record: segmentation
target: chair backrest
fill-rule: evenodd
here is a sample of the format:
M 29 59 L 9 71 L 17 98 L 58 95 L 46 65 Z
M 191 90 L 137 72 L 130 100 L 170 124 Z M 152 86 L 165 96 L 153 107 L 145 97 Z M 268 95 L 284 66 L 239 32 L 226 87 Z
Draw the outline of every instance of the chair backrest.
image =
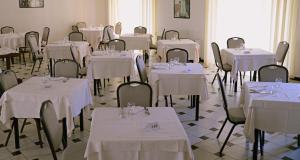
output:
M 7 70 L 3 71 L 0 75 L 0 87 L 1 93 L 3 93 L 7 90 L 19 84 L 18 83 L 18 82 L 15 72 L 11 70 Z
M 81 32 L 72 32 L 70 33 L 69 34 L 69 41 L 84 41 L 83 38 L 83 33 Z
M 184 49 L 180 48 L 173 48 L 175 49 L 171 49 L 167 51 L 166 56 L 166 62 L 168 62 L 172 59 L 173 59 L 177 57 L 179 58 L 179 62 L 182 63 L 187 63 L 188 61 L 188 51 Z
M 63 59 L 55 62 L 54 67 L 54 76 L 57 77 L 75 78 L 78 78 L 79 70 L 79 66 L 77 62 L 73 60 L 67 59 Z
M 78 63 L 75 57 L 76 56 L 78 56 L 80 54 L 77 46 L 71 45 L 70 47 L 71 57 L 65 58 L 66 59 L 70 59 L 76 61 L 78 64 L 79 66 L 79 61 Z
M 29 37 L 32 35 L 34 35 L 36 39 L 37 46 L 39 46 L 39 32 L 33 31 L 29 31 L 31 32 L 27 32 L 25 35 L 25 47 L 29 48 L 30 46 L 29 41 Z
M 120 51 L 124 51 L 126 48 L 126 42 L 124 40 L 120 39 L 112 39 L 114 40 L 110 40 L 108 43 L 108 47 L 111 49 L 114 47 L 115 50 Z
M 79 28 L 86 28 L 87 26 L 86 22 L 79 22 L 75 25 Z
M 157 41 L 158 40 L 163 40 L 164 38 L 165 30 L 167 29 L 164 28 L 160 38 L 158 35 Z
M 276 51 L 276 58 L 277 62 L 281 64 L 282 65 L 283 65 L 285 58 L 289 48 L 289 43 L 285 41 L 283 41 L 279 43 Z
M 34 34 L 32 34 L 28 36 L 28 40 L 29 46 L 31 50 L 31 52 L 33 56 L 33 58 L 35 58 L 40 54 L 41 54 L 39 50 L 39 48 L 36 37 Z
M 115 33 L 119 35 L 121 35 L 122 29 L 122 23 L 121 22 L 117 22 L 115 26 Z
M 222 80 L 219 74 L 220 73 L 215 74 L 217 75 L 218 83 L 221 91 L 223 103 L 223 107 L 226 113 L 227 119 L 230 121 L 232 121 L 230 118 L 228 110 L 227 98 L 226 97 L 225 90 L 223 85 Z
M 102 42 L 106 42 L 106 43 L 111 40 L 114 39 L 113 30 L 113 26 L 109 25 L 108 25 L 104 27 L 103 32 Z
M 1 27 L 0 32 L 1 30 L 1 34 L 15 33 L 14 32 L 14 28 L 10 26 L 3 26 L 5 27 Z
M 136 63 L 140 79 L 140 81 L 146 83 L 148 82 L 148 78 L 145 65 L 143 58 L 141 55 L 138 55 L 136 58 Z
M 227 48 L 240 48 L 244 47 L 245 42 L 243 38 L 237 37 L 230 37 L 232 38 L 228 38 L 227 41 Z
M 50 28 L 48 27 L 44 27 L 43 32 L 41 46 L 46 46 L 48 44 L 48 40 L 50 31 Z
M 126 107 L 129 102 L 135 104 L 135 106 L 150 107 L 152 106 L 152 89 L 150 85 L 146 83 L 133 81 L 134 82 L 125 83 L 121 84 L 117 89 L 117 93 L 118 107 Z
M 79 30 L 78 26 L 74 25 L 72 25 L 72 32 L 79 32 Z
M 180 39 L 180 36 L 178 31 L 174 30 L 167 30 L 169 31 L 165 31 L 164 35 L 164 39 L 169 40 L 176 39 Z
M 217 43 L 213 42 L 212 41 L 211 45 L 215 61 L 215 63 L 218 68 L 223 70 L 223 65 L 220 53 L 219 47 Z
M 142 26 L 138 26 L 134 28 L 134 33 L 137 34 L 146 34 L 147 32 L 147 28 Z
M 43 102 L 40 111 L 40 117 L 41 123 L 47 139 L 49 145 L 54 159 L 57 159 L 56 154 L 55 152 L 58 150 L 61 144 L 63 135 L 62 124 L 60 124 L 55 111 L 53 104 L 50 100 L 48 100 Z
M 274 64 L 269 65 L 263 66 L 258 70 L 258 77 L 259 81 L 266 82 L 275 82 L 277 78 L 282 80 L 282 82 L 288 83 L 288 76 L 289 74 L 287 68 L 286 68 L 283 66 L 278 65 Z

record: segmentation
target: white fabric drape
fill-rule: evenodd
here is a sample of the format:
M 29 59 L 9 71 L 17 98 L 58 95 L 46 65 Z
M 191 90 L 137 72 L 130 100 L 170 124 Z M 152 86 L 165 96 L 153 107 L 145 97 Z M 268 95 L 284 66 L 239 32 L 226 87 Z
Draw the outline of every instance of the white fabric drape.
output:
M 109 0 L 108 3 L 109 15 L 109 24 L 112 25 L 116 24 L 117 22 L 121 22 L 125 32 L 129 32 L 129 33 L 133 32 L 134 27 L 139 26 L 143 26 L 147 28 L 148 32 L 149 33 L 153 33 L 155 29 L 154 26 L 154 20 L 155 22 L 154 16 L 155 0 Z
M 206 0 L 206 4 L 205 41 L 206 43 L 204 47 L 205 53 L 204 57 L 205 61 L 205 65 L 210 65 L 215 63 L 210 44 L 212 42 L 217 42 L 221 48 L 225 48 L 227 38 L 238 36 L 244 38 L 246 42 L 246 47 L 255 48 L 260 48 L 268 50 L 275 53 L 277 46 L 280 41 L 287 41 L 291 44 L 285 61 L 285 65 L 289 70 L 291 76 L 293 76 L 294 72 L 296 48 L 295 41 L 296 43 L 296 33 L 295 35 L 296 28 L 298 4 L 298 0 L 242 0 L 244 1 L 236 0 L 225 0 L 221 1 L 217 0 Z M 223 9 L 227 7 L 227 10 Z

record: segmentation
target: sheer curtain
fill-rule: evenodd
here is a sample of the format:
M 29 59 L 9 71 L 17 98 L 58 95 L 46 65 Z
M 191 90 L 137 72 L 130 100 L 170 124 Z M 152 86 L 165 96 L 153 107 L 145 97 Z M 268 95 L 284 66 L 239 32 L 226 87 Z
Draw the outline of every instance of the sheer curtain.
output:
M 139 26 L 144 26 L 148 29 L 148 33 L 155 33 L 154 21 L 155 22 L 154 16 L 155 12 L 154 13 L 155 7 L 155 0 L 109 0 L 108 2 L 109 14 L 109 24 L 112 25 L 116 24 L 117 22 L 121 22 L 122 24 L 122 33 L 133 33 L 134 27 Z
M 274 52 L 276 49 L 279 42 L 284 40 L 290 42 L 290 48 L 285 64 L 289 69 L 292 76 L 293 74 L 294 60 L 293 56 L 295 55 L 295 36 L 297 13 L 297 0 L 220 0 L 206 0 L 206 30 L 205 37 L 206 43 L 204 47 L 205 51 L 205 64 L 208 65 L 214 63 L 214 60 L 210 45 L 211 42 L 217 42 L 221 48 L 226 48 L 226 42 L 229 37 L 238 36 L 245 39 L 246 47 L 255 48 L 260 48 Z

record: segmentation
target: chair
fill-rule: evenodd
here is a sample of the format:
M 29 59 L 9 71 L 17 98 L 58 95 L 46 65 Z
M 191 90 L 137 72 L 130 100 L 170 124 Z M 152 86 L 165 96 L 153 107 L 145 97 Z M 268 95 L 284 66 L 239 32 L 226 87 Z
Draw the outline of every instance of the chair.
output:
M 225 81 L 226 84 L 227 78 L 227 73 L 231 71 L 232 70 L 232 66 L 228 64 L 223 64 L 222 59 L 220 53 L 219 47 L 217 43 L 213 42 L 212 41 L 211 46 L 213 51 L 215 62 L 216 67 L 218 68 L 216 73 L 213 79 L 212 84 L 214 83 L 216 77 L 220 70 L 225 72 L 224 78 L 223 78 Z
M 280 42 L 277 48 L 276 53 L 276 59 L 278 63 L 282 66 L 284 62 L 285 58 L 289 48 L 289 43 L 285 41 L 281 41 L 283 42 Z
M 134 81 L 126 83 L 124 83 L 117 87 L 117 95 L 118 107 L 126 107 L 129 101 L 130 102 L 135 104 L 135 106 L 150 107 L 152 106 L 152 89 L 150 85 L 146 83 Z
M 72 32 L 70 33 L 69 34 L 69 41 L 84 41 L 83 37 L 83 33 L 81 32 Z
M 85 56 L 83 59 L 83 66 L 80 65 L 80 62 L 78 62 L 77 61 L 74 55 L 78 55 L 79 53 L 77 52 L 79 52 L 76 46 L 71 45 L 70 47 L 72 59 L 73 60 L 76 62 L 77 62 L 79 68 L 79 69 L 78 73 L 81 78 L 87 75 L 87 67 L 85 65 Z M 90 48 L 91 50 L 91 47 Z M 91 52 L 92 54 L 92 51 Z
M 108 43 L 108 47 L 111 49 L 113 48 L 118 51 L 124 51 L 126 48 L 126 42 L 124 40 L 120 39 L 112 39 L 114 40 L 110 40 Z
M 31 50 L 33 60 L 33 64 L 31 74 L 33 73 L 34 68 L 36 64 L 36 61 L 39 60 L 38 72 L 40 68 L 43 60 L 43 55 L 40 51 L 39 49 L 37 40 L 35 35 L 30 35 L 28 38 L 29 45 Z
M 109 41 L 113 39 L 114 39 L 113 30 L 113 26 L 110 25 L 106 26 L 105 26 L 103 30 L 102 42 L 101 40 L 98 46 L 98 49 L 102 49 L 100 50 L 106 49 L 107 46 Z
M 50 28 L 48 27 L 44 27 L 42 37 L 41 43 L 41 47 L 44 48 L 48 43 L 49 36 L 50 30 Z
M 63 133 L 62 124 L 60 124 L 55 112 L 53 105 L 51 101 L 47 100 L 48 101 L 43 102 L 40 110 L 40 118 L 42 126 L 44 131 L 54 160 L 58 160 L 56 153 L 56 152 L 59 148 L 63 140 Z M 86 146 L 86 144 L 81 142 L 77 142 L 77 143 L 69 145 L 68 146 L 63 152 L 62 155 L 62 159 L 65 160 L 80 160 L 84 159 L 84 154 Z
M 283 66 L 278 65 L 274 64 L 272 64 L 270 65 L 262 66 L 258 71 L 258 77 L 259 81 L 266 82 L 275 82 L 277 78 L 279 78 L 283 81 L 282 82 L 288 83 L 288 76 L 289 74 L 287 68 L 286 68 Z
M 164 39 L 166 40 L 170 40 L 174 39 L 174 38 L 178 40 L 179 38 L 180 40 L 180 36 L 178 31 L 174 30 L 167 30 L 169 31 L 165 31 L 164 35 Z
M 187 63 L 188 61 L 188 54 L 187 50 L 179 48 L 173 48 L 175 49 L 171 49 L 167 51 L 166 55 L 166 59 L 167 63 L 172 59 L 173 59 L 177 57 L 179 58 L 179 62 L 182 63 Z
M 75 25 L 79 28 L 86 28 L 87 26 L 86 22 L 79 22 Z
M 14 28 L 9 26 L 3 26 L 5 27 L 1 27 L 0 32 L 1 30 L 1 34 L 5 34 L 14 33 Z
M 137 34 L 146 34 L 147 32 L 147 28 L 142 26 L 139 26 L 134 28 L 134 33 Z
M 54 67 L 54 77 L 59 77 L 74 78 L 78 78 L 79 72 L 79 66 L 77 62 L 73 60 L 67 59 L 63 59 L 55 62 Z
M 117 22 L 115 26 L 115 32 L 117 35 L 121 35 L 122 29 L 122 23 L 121 22 Z
M 30 53 L 31 49 L 29 44 L 29 40 L 28 39 L 30 35 L 34 35 L 36 39 L 37 46 L 39 46 L 39 33 L 35 31 L 29 31 L 31 32 L 27 32 L 25 35 L 25 46 L 21 47 L 19 47 L 19 52 L 23 57 L 24 64 L 26 65 L 25 57 L 25 53 Z
M 246 120 L 242 107 L 230 107 L 229 109 L 227 102 L 226 96 L 223 84 L 220 76 L 218 72 L 216 75 L 218 80 L 219 86 L 221 90 L 222 98 L 223 102 L 223 106 L 226 113 L 226 118 L 217 136 L 218 139 L 227 121 L 231 122 L 233 125 L 228 134 L 219 152 L 220 156 L 222 156 L 222 152 L 232 133 L 235 127 L 240 124 L 244 124 Z
M 75 25 L 72 25 L 72 32 L 79 32 L 79 28 Z
M 227 41 L 227 48 L 242 48 L 240 47 L 244 48 L 244 46 L 245 42 L 243 38 L 237 37 L 230 37 L 232 38 L 228 38 Z
M 145 64 L 143 60 L 143 57 L 140 55 L 139 54 L 136 58 L 136 64 L 138 71 L 140 79 L 141 82 L 146 83 L 148 82 L 148 79 L 146 69 Z

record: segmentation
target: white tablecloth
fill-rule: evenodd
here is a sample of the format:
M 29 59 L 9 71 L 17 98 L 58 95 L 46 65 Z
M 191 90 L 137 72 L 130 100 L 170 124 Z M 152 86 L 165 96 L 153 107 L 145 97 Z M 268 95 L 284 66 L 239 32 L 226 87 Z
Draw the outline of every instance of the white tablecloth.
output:
M 10 48 L 3 47 L 5 48 L 0 48 L 0 55 L 6 55 L 12 53 L 17 53 L 17 51 Z
M 153 102 L 156 102 L 159 95 L 200 95 L 201 100 L 207 100 L 208 98 L 207 80 L 204 72 L 204 68 L 198 63 L 188 63 L 185 65 L 181 64 L 175 65 L 170 69 L 167 63 L 154 63 L 151 67 L 149 78 L 149 83 L 152 87 L 153 91 Z
M 25 34 L 23 33 L 14 33 L 12 34 L 0 34 L 0 45 L 1 47 L 5 47 L 10 48 L 16 50 L 17 48 L 25 46 Z
M 126 49 L 129 50 L 149 50 L 150 48 L 151 39 L 151 34 L 125 34 L 120 36 L 120 39 L 124 40 L 126 43 Z
M 79 29 L 83 34 L 87 41 L 91 44 L 94 49 L 96 49 L 97 48 L 99 43 L 102 39 L 103 33 L 103 27 L 101 28 L 102 27 L 97 27 L 95 28 L 81 28 Z
M 246 136 L 253 140 L 254 140 L 254 128 L 260 129 L 264 131 L 275 132 L 280 132 L 292 134 L 300 134 L 300 124 L 299 126 L 300 118 L 300 84 L 290 83 L 279 83 L 280 85 L 276 84 L 276 82 L 249 82 L 244 85 L 242 90 L 240 104 L 243 106 L 246 117 L 246 120 L 244 132 Z M 263 93 L 250 93 L 250 89 L 258 91 Z M 272 95 L 270 91 L 273 91 Z
M 258 70 L 262 66 L 276 63 L 276 55 L 273 53 L 260 49 L 222 49 L 221 52 L 222 60 L 223 64 L 228 64 L 232 65 L 232 69 L 231 76 L 235 81 L 237 78 L 236 74 L 237 76 L 238 71 L 254 71 Z
M 157 51 L 158 55 L 162 58 L 162 62 L 166 62 L 166 54 L 169 49 L 177 48 L 181 48 L 184 49 L 188 51 L 188 60 L 192 60 L 196 63 L 199 62 L 200 55 L 199 51 L 200 49 L 200 45 L 197 43 L 191 40 L 187 39 L 181 39 L 179 40 L 159 40 L 157 43 Z
M 50 88 L 46 88 L 42 82 L 43 78 L 41 77 L 33 77 L 22 83 L 17 86 L 10 89 L 3 94 L 0 100 L 2 107 L 0 119 L 8 127 L 10 127 L 10 118 L 14 117 L 17 118 L 40 118 L 40 110 L 42 103 L 47 100 L 51 100 L 52 102 L 58 118 L 60 119 L 66 118 L 67 126 L 67 130 L 68 136 L 71 136 L 74 126 L 73 117 L 79 115 L 81 109 L 88 105 L 92 104 L 92 98 L 88 82 L 86 79 L 70 79 L 64 83 L 61 79 L 55 78 L 57 79 L 52 78 L 48 83 L 52 86 Z
M 194 159 L 193 154 L 191 150 L 189 141 L 184 129 L 177 116 L 173 108 L 163 107 L 149 107 L 150 115 L 145 115 L 143 108 L 139 107 L 135 107 L 136 114 L 130 117 L 123 119 L 120 118 L 119 114 L 120 112 L 118 108 L 99 108 L 94 110 L 92 117 L 92 121 L 90 135 L 85 153 L 85 157 L 89 160 L 190 160 Z M 146 129 L 146 125 L 150 122 L 158 122 L 160 129 L 156 130 Z
M 136 72 L 135 61 L 136 55 L 134 52 L 130 51 L 125 51 L 119 52 L 115 51 L 111 53 L 109 53 L 105 51 L 94 51 L 90 57 L 89 56 L 88 65 L 88 76 L 90 80 L 95 79 L 111 78 L 128 76 L 135 77 L 135 70 Z
M 91 54 L 90 51 L 89 43 L 87 42 L 72 42 L 56 41 L 58 42 L 50 43 L 46 46 L 46 54 L 47 58 L 56 59 L 54 60 L 61 59 L 72 59 L 70 47 L 71 45 L 76 47 L 77 48 L 77 52 L 75 53 L 73 53 L 76 60 L 82 67 L 83 63 L 83 58 L 86 56 Z

